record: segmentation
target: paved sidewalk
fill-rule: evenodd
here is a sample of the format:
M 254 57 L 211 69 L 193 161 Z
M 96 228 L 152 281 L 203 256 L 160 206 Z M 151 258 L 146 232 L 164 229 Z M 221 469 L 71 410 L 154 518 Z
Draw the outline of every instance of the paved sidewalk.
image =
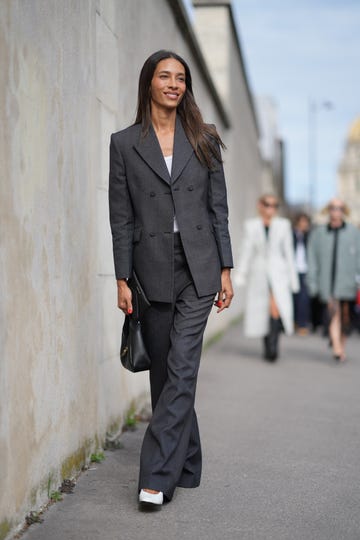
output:
M 260 359 L 260 343 L 256 340 L 244 340 L 239 327 L 235 326 L 203 356 L 199 378 L 197 404 L 204 458 L 203 477 L 201 487 L 194 490 L 178 489 L 172 502 L 158 512 L 140 513 L 137 508 L 136 497 L 139 451 L 145 425 L 141 425 L 137 431 L 124 434 L 122 449 L 106 453 L 106 460 L 81 476 L 73 494 L 65 496 L 63 501 L 52 506 L 46 513 L 44 523 L 31 526 L 23 536 L 23 540 L 175 540 L 180 539 L 205 540 L 360 540 L 360 337 L 354 335 L 349 342 L 349 361 L 344 365 L 336 365 L 331 357 L 325 341 L 318 336 L 283 338 L 281 359 L 273 366 Z

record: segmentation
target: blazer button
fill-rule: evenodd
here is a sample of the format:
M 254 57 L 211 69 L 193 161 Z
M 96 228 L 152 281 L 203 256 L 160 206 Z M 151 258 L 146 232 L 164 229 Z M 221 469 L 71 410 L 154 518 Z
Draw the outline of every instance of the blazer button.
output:
M 175 191 L 179 191 L 179 189 L 180 188 L 176 187 L 172 190 Z
M 187 189 L 189 190 L 187 191 L 193 191 L 194 190 L 194 186 L 190 185 L 190 187 L 189 185 Z
M 152 232 L 150 233 L 149 234 L 150 237 L 154 237 L 157 235 L 153 232 Z
M 150 191 L 150 197 L 155 197 L 156 195 L 156 193 L 152 191 L 151 193 Z
M 200 230 L 202 229 L 202 225 L 197 225 L 197 229 Z

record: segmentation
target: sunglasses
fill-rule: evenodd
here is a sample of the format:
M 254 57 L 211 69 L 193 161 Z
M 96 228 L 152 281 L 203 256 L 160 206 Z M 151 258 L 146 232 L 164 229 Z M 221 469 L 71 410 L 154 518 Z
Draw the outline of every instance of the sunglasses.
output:
M 330 211 L 339 211 L 343 212 L 345 207 L 341 206 L 330 205 L 329 208 Z
M 278 203 L 271 203 L 263 201 L 262 204 L 265 208 L 272 208 L 276 209 L 280 206 L 279 205 Z

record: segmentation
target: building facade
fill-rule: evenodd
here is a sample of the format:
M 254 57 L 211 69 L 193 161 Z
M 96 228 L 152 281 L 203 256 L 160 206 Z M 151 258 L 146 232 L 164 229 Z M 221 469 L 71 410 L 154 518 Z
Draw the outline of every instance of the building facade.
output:
M 347 204 L 350 210 L 349 220 L 360 227 L 360 117 L 354 121 L 350 127 L 345 146 L 343 155 L 338 170 L 338 191 L 339 195 Z
M 268 96 L 257 96 L 256 101 L 256 108 L 260 129 L 260 147 L 263 160 L 262 189 L 264 193 L 274 193 L 280 200 L 284 202 L 284 144 L 282 139 L 279 134 L 278 123 L 278 114 L 277 107 L 273 99 Z

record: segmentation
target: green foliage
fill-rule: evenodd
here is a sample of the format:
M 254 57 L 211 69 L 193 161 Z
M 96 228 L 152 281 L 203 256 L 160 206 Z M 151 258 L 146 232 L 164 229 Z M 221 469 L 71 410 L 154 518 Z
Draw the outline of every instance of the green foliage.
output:
M 135 428 L 138 421 L 138 419 L 136 413 L 135 405 L 131 404 L 125 416 L 124 423 L 125 430 L 126 429 L 133 429 Z
M 6 518 L 4 521 L 0 522 L 0 540 L 2 540 L 7 536 L 11 529 L 11 524 Z
M 71 478 L 74 472 L 75 471 L 79 471 L 83 467 L 86 462 L 86 459 L 89 453 L 93 443 L 93 439 L 87 439 L 81 447 L 74 453 L 67 458 L 65 460 L 62 465 L 61 470 L 61 478 Z
M 51 501 L 56 502 L 61 501 L 63 498 L 62 494 L 60 493 L 61 492 L 56 490 L 51 492 L 50 497 Z
M 95 462 L 98 463 L 102 462 L 105 458 L 105 456 L 103 452 L 99 452 L 91 454 L 90 458 L 91 462 Z
M 31 525 L 34 523 L 42 523 L 43 521 L 43 520 L 40 513 L 35 511 L 31 511 L 30 513 L 26 515 L 25 520 L 27 525 Z

